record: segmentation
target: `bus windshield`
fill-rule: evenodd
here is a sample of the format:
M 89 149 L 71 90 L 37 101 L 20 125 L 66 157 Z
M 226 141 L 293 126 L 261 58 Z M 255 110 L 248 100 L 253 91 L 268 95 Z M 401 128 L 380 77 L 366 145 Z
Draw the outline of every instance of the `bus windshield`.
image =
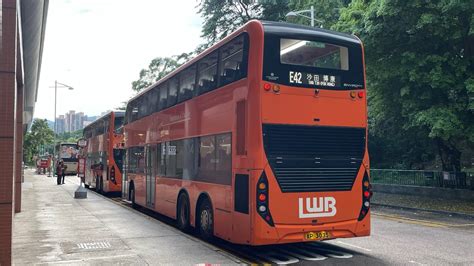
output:
M 72 161 L 77 160 L 78 151 L 77 146 L 78 145 L 71 144 L 62 144 L 60 147 L 59 155 L 60 159 L 64 160 L 65 162 L 68 161 Z

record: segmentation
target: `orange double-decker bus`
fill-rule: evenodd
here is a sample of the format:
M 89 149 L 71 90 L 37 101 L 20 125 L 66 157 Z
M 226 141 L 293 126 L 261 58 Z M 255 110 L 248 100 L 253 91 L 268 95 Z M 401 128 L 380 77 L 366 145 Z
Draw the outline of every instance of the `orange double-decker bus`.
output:
M 104 115 L 84 128 L 83 133 L 83 138 L 87 140 L 85 172 L 85 184 L 86 188 L 93 187 L 100 193 L 121 193 L 122 189 L 122 177 L 124 156 L 125 152 L 123 138 L 123 128 L 124 112 L 116 112 L 112 111 Z
M 357 37 L 327 30 L 282 23 L 252 21 L 145 90 L 128 102 L 124 127 L 126 154 L 126 168 L 122 195 L 134 203 L 176 219 L 179 228 L 185 231 L 195 227 L 204 238 L 215 236 L 234 243 L 254 245 L 261 245 L 365 236 L 370 234 L 370 206 L 369 159 L 367 151 L 367 107 L 362 43 Z

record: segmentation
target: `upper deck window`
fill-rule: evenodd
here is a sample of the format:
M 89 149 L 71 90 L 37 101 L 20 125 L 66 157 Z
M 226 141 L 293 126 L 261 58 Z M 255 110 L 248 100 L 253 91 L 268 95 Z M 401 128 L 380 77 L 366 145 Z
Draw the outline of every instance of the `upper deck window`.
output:
M 178 95 L 178 79 L 175 77 L 173 77 L 168 83 L 168 94 L 167 103 L 167 107 L 170 107 L 176 104 L 177 99 Z
M 180 85 L 179 89 L 178 102 L 182 102 L 184 101 L 192 98 L 194 94 L 195 81 L 196 73 L 196 66 L 194 65 L 190 67 L 189 67 L 179 74 L 179 79 Z
M 247 62 L 246 57 L 244 54 L 246 43 L 246 35 L 241 35 L 220 48 L 220 86 L 225 85 L 234 81 L 241 79 L 247 75 Z
M 281 63 L 295 65 L 300 65 L 314 67 L 343 70 L 348 70 L 349 68 L 348 48 L 332 44 L 322 42 L 290 39 L 280 39 L 280 59 Z
M 218 55 L 217 50 L 205 57 L 199 61 L 198 66 L 198 82 L 197 86 L 199 95 L 212 90 L 216 88 L 217 84 L 217 63 Z

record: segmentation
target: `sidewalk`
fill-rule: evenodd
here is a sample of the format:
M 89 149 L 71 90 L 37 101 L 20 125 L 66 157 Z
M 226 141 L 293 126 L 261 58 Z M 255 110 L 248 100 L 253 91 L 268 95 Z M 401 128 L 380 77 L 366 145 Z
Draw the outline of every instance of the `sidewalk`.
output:
M 409 195 L 393 194 L 377 192 L 374 192 L 371 202 L 375 205 L 380 205 L 398 207 L 431 211 L 437 211 L 449 213 L 465 215 L 474 216 L 474 202 L 470 201 L 456 200 L 451 200 L 421 196 Z
M 56 185 L 56 178 L 48 177 L 44 175 L 36 175 L 30 170 L 25 170 L 25 181 L 23 185 L 23 201 L 22 212 L 15 215 L 13 223 L 13 264 L 18 265 L 43 264 L 85 264 L 89 265 L 116 264 L 136 265 L 157 264 L 187 265 L 203 263 L 222 264 L 233 264 L 240 263 L 235 258 L 228 256 L 215 247 L 182 233 L 175 228 L 130 209 L 118 205 L 89 191 L 87 199 L 73 199 L 74 192 L 78 186 L 78 177 L 67 177 L 66 184 L 60 186 Z

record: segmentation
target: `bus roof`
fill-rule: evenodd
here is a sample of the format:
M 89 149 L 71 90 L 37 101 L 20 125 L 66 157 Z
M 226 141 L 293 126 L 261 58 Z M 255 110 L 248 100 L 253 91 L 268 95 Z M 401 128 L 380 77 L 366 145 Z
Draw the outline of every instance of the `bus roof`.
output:
M 90 127 L 94 125 L 102 119 L 108 116 L 112 113 L 116 114 L 115 115 L 115 117 L 123 117 L 125 116 L 125 112 L 123 111 L 117 111 L 113 110 L 111 111 L 110 111 L 101 116 L 91 123 L 83 128 L 83 130 Z
M 328 39 L 334 39 L 338 41 L 353 44 L 361 44 L 360 39 L 355 36 L 334 31 L 313 27 L 290 23 L 282 22 L 263 21 L 254 19 L 249 21 L 238 29 L 233 32 L 222 39 L 182 65 L 151 85 L 141 91 L 127 102 L 127 106 L 131 102 L 143 95 L 161 83 L 165 82 L 169 79 L 210 53 L 224 44 L 230 39 L 233 38 L 235 33 L 239 32 L 249 24 L 252 23 L 260 23 L 263 27 L 265 33 L 282 34 L 292 34 L 317 36 Z
M 296 24 L 290 23 L 281 22 L 265 21 L 260 21 L 264 27 L 264 32 L 277 35 L 284 35 L 290 37 L 293 35 L 299 36 L 304 35 L 309 35 L 323 38 L 328 39 L 332 39 L 340 42 L 352 44 L 356 44 L 360 45 L 361 43 L 360 39 L 353 35 L 343 33 L 325 29 Z

